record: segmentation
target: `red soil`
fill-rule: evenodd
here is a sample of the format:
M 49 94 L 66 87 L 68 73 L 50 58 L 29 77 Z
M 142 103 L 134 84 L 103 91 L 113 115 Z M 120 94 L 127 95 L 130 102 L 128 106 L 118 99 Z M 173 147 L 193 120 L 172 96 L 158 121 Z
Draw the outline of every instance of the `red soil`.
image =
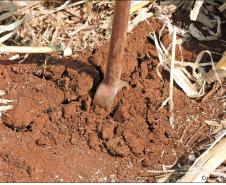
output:
M 114 103 L 111 114 L 106 118 L 101 114 L 95 113 L 92 104 L 92 99 L 98 84 L 103 78 L 107 59 L 108 43 L 92 51 L 87 50 L 81 53 L 77 59 L 51 59 L 44 74 L 43 69 L 44 57 L 40 55 L 31 57 L 21 64 L 14 63 L 2 59 L 0 69 L 0 87 L 6 91 L 4 98 L 16 100 L 13 109 L 2 116 L 0 127 L 0 182 L 7 182 L 115 182 L 155 182 L 155 175 L 147 170 L 162 170 L 162 165 L 173 165 L 176 161 L 177 165 L 192 163 L 188 159 L 189 153 L 193 151 L 197 155 L 204 150 L 203 146 L 212 142 L 210 135 L 210 128 L 203 122 L 206 120 L 221 119 L 224 106 L 215 99 L 221 92 L 216 92 L 205 102 L 198 101 L 188 98 L 178 86 L 174 86 L 174 98 L 175 130 L 169 126 L 169 113 L 168 106 L 159 109 L 163 101 L 169 96 L 169 75 L 167 71 L 162 71 L 164 82 L 157 76 L 156 69 L 158 62 L 157 52 L 154 45 L 147 37 L 150 32 L 159 30 L 162 26 L 160 22 L 155 19 L 150 19 L 151 25 L 143 21 L 129 36 L 125 56 L 125 64 L 123 70 L 122 79 L 130 84 L 130 89 L 121 91 L 118 95 Z M 185 61 L 194 61 L 198 52 L 204 49 L 192 40 L 183 49 Z M 166 30 L 163 36 L 164 43 L 169 43 Z M 225 49 L 219 46 L 216 50 L 222 53 Z

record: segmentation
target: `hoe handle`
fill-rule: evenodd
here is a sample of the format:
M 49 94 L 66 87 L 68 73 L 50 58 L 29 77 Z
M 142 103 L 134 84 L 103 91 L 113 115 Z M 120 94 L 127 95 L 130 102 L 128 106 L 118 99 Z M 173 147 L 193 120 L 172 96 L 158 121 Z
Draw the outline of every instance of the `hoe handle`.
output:
M 109 51 L 107 64 L 106 75 L 104 80 L 104 84 L 105 83 L 109 85 L 114 85 L 120 80 L 121 76 L 122 67 L 123 63 L 123 59 L 126 42 L 127 30 L 129 17 L 129 13 L 131 0 L 115 0 L 114 17 L 113 16 L 112 30 L 110 46 L 110 50 Z

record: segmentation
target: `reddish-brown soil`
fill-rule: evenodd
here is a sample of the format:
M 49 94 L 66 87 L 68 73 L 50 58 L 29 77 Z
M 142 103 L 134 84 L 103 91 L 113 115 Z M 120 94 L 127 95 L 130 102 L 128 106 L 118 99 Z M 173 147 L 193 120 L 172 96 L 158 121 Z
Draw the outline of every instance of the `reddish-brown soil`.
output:
M 87 50 L 81 53 L 76 60 L 70 59 L 58 59 L 50 58 L 45 73 L 43 69 L 44 58 L 41 54 L 31 57 L 21 64 L 7 60 L 6 56 L 2 57 L 0 68 L 0 89 L 5 90 L 6 94 L 3 98 L 16 100 L 13 104 L 14 108 L 3 115 L 0 125 L 0 182 L 6 182 L 147 182 L 156 182 L 155 174 L 150 173 L 150 170 L 162 170 L 162 166 L 189 164 L 188 156 L 192 151 L 198 156 L 212 140 L 210 136 L 210 127 L 205 124 L 205 120 L 222 119 L 223 105 L 216 100 L 220 93 L 216 92 L 204 102 L 188 98 L 178 86 L 174 86 L 174 103 L 175 129 L 171 128 L 169 124 L 169 113 L 168 106 L 159 109 L 163 101 L 169 96 L 169 75 L 167 71 L 162 71 L 164 82 L 159 78 L 156 72 L 158 61 L 157 53 L 154 45 L 148 38 L 148 34 L 161 28 L 161 23 L 155 19 L 150 19 L 151 25 L 143 21 L 129 36 L 125 56 L 125 63 L 123 70 L 122 79 L 130 84 L 130 88 L 122 90 L 118 95 L 113 105 L 111 114 L 105 118 L 99 111 L 95 112 L 92 104 L 92 100 L 97 86 L 103 78 L 107 59 L 108 43 L 92 51 Z M 193 62 L 197 53 L 205 48 L 196 41 L 192 40 L 183 48 L 184 60 Z M 219 43 L 217 48 L 210 47 L 218 42 L 209 42 L 210 50 L 221 53 L 225 50 Z M 166 30 L 163 36 L 164 43 L 169 43 Z

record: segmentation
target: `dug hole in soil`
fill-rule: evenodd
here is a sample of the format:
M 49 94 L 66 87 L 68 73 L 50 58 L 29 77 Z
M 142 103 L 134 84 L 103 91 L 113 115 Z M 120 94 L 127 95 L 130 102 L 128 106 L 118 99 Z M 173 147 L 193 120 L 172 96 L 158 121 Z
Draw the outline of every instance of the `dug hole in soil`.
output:
M 169 96 L 169 72 L 162 70 L 163 80 L 157 75 L 156 68 L 159 62 L 154 44 L 148 37 L 150 32 L 160 30 L 162 26 L 161 22 L 154 18 L 149 18 L 150 25 L 145 22 L 140 23 L 128 37 L 128 43 L 126 48 L 122 79 L 130 84 L 130 88 L 121 91 L 114 102 L 111 114 L 105 118 L 99 110 L 96 114 L 92 105 L 92 101 L 96 88 L 103 78 L 106 66 L 109 44 L 107 43 L 93 51 L 87 50 L 80 53 L 77 59 L 62 59 L 51 57 L 45 70 L 43 69 L 44 55 L 34 55 L 21 64 L 17 62 L 8 61 L 2 57 L 0 68 L 0 88 L 6 91 L 6 95 L 1 98 L 15 100 L 12 110 L 6 112 L 2 117 L 0 125 L 0 182 L 156 182 L 156 174 L 151 173 L 151 170 L 162 170 L 162 166 L 182 166 L 194 162 L 188 157 L 192 153 L 198 155 L 206 149 L 202 146 L 206 146 L 213 141 L 210 136 L 210 127 L 203 122 L 206 120 L 221 119 L 224 106 L 215 99 L 221 93 L 217 91 L 204 102 L 188 98 L 175 83 L 174 88 L 174 105 L 175 129 L 171 128 L 169 124 L 169 111 L 167 105 L 160 109 L 162 103 Z M 200 44 L 196 39 L 192 39 L 183 45 L 183 56 L 185 61 L 194 61 L 201 50 L 205 50 L 204 45 L 208 45 L 209 50 L 221 53 L 225 50 L 217 41 Z M 166 45 L 170 44 L 167 30 L 165 30 L 162 39 Z M 214 60 L 218 60 L 220 56 L 216 55 Z M 180 58 L 179 49 L 176 55 Z

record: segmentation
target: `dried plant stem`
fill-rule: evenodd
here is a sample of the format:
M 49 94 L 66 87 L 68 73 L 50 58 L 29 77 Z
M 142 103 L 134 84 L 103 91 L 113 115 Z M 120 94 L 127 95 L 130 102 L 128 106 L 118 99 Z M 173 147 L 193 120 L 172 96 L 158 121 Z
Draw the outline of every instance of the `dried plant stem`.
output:
M 204 126 L 204 124 L 200 126 L 195 132 L 192 136 L 193 137 L 189 137 L 191 138 L 186 142 L 186 147 L 188 147 L 193 138 L 198 134 L 196 133 L 200 133 L 199 132 Z
M 36 47 L 20 46 L 0 46 L 0 54 L 5 53 L 49 53 L 63 51 L 61 48 L 62 47 L 56 46 L 52 46 Z
M 137 1 L 133 1 L 131 5 L 130 12 L 130 14 L 132 14 L 137 11 L 138 11 L 143 7 L 153 2 L 153 0 L 149 0 L 145 1 L 140 1 L 142 2 Z
M 173 98 L 173 90 L 174 74 L 174 63 L 175 59 L 176 47 L 176 28 L 174 25 L 173 31 L 173 35 L 172 50 L 171 64 L 170 69 L 170 90 L 169 94 L 170 100 L 170 108 L 169 106 L 170 112 L 170 121 L 169 119 L 171 127 L 174 128 L 174 120 L 173 109 L 174 105 Z
M 193 10 L 191 10 L 190 14 L 190 18 L 192 21 L 196 21 L 197 18 L 201 8 L 204 2 L 204 0 L 198 0 L 200 1 L 196 1 L 194 6 Z
M 226 8 L 226 2 L 218 8 L 222 13 Z

